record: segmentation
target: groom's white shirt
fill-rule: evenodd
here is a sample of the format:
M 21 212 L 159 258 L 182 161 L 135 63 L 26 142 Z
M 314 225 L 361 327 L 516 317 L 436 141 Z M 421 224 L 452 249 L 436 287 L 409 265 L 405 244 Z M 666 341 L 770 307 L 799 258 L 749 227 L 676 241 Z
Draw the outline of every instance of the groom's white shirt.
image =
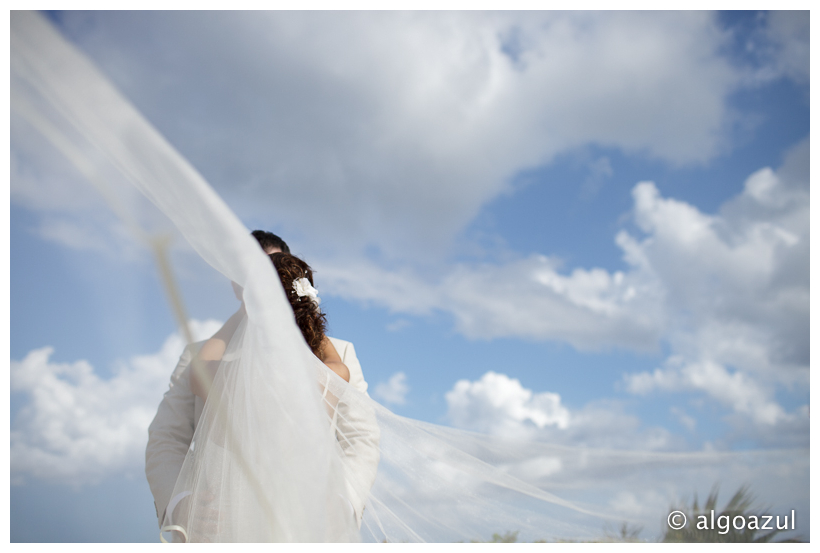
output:
M 154 498 L 158 522 L 161 526 L 175 485 L 204 405 L 204 401 L 192 392 L 189 384 L 190 362 L 205 341 L 187 345 L 171 377 L 169 388 L 160 404 L 156 415 L 149 428 L 149 438 L 146 450 L 146 475 Z M 340 403 L 339 431 L 346 437 L 338 441 L 345 454 L 350 473 L 355 475 L 356 485 L 348 484 L 348 499 L 351 503 L 359 526 L 366 498 L 355 491 L 363 486 L 369 489 L 374 480 L 380 456 L 378 446 L 379 432 L 374 413 L 368 410 L 351 409 Z M 349 385 L 366 395 L 368 386 L 365 380 L 352 343 L 334 338 L 330 339 L 350 373 Z

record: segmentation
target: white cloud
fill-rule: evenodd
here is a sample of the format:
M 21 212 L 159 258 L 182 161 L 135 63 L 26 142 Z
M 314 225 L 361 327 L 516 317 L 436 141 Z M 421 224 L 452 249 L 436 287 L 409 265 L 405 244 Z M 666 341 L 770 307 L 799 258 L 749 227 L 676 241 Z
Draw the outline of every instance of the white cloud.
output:
M 476 381 L 459 380 L 445 396 L 448 406 L 448 420 L 453 426 L 509 439 L 515 438 L 571 447 L 616 448 L 645 451 L 670 449 L 683 446 L 683 442 L 660 427 L 645 427 L 637 417 L 625 413 L 621 404 L 611 401 L 593 401 L 579 409 L 571 410 L 563 404 L 559 394 L 551 392 L 536 392 L 523 386 L 518 379 L 490 371 Z M 515 461 L 515 472 L 529 479 L 535 478 L 539 471 L 551 474 L 562 469 L 561 459 L 545 459 L 540 457 L 529 466 L 526 460 Z
M 439 277 L 438 282 L 418 277 L 408 267 L 387 272 L 371 262 L 323 263 L 321 276 L 333 292 L 351 298 L 374 301 L 397 312 L 423 314 L 438 310 L 453 314 L 458 330 L 467 337 L 488 339 L 507 336 L 566 341 L 583 350 L 614 346 L 648 351 L 666 342 L 672 351 L 668 363 L 654 372 L 626 376 L 627 388 L 634 392 L 698 390 L 763 426 L 797 420 L 776 402 L 775 389 L 797 390 L 808 386 L 809 267 L 808 141 L 795 146 L 777 172 L 765 167 L 748 177 L 743 192 L 726 203 L 717 214 L 706 214 L 686 202 L 662 196 L 653 182 L 638 183 L 633 190 L 635 219 L 642 236 L 620 231 L 616 238 L 629 268 L 623 272 L 576 268 L 566 274 L 555 260 L 537 255 L 499 265 L 458 265 Z M 361 274 L 368 274 L 379 286 L 361 286 Z
M 761 81 L 786 77 L 799 82 L 808 82 L 810 73 L 810 19 L 808 11 L 784 10 L 768 12 L 766 20 L 755 41 L 746 46 L 756 51 L 765 63 L 759 74 Z
M 771 398 L 771 394 L 765 390 L 747 374 L 739 371 L 731 373 L 724 367 L 714 362 L 686 363 L 679 356 L 668 359 L 664 369 L 656 369 L 652 374 L 644 372 L 627 376 L 627 387 L 630 392 L 643 395 L 655 390 L 675 391 L 690 390 L 699 390 L 705 392 L 722 403 L 732 407 L 734 411 L 752 417 L 758 424 L 773 425 L 788 417 L 782 408 Z
M 26 396 L 28 400 L 20 409 L 11 424 L 10 458 L 12 481 L 21 482 L 27 477 L 51 479 L 74 484 L 97 481 L 111 473 L 141 466 L 148 428 L 185 344 L 177 333 L 168 338 L 157 353 L 133 357 L 123 364 L 111 379 L 101 379 L 86 361 L 55 363 L 50 360 L 54 349 L 47 347 L 31 351 L 21 361 L 11 360 L 11 392 Z M 213 334 L 222 324 L 214 320 L 200 321 L 191 320 L 190 325 L 196 339 L 203 339 Z
M 455 426 L 498 435 L 527 436 L 550 425 L 562 429 L 567 428 L 570 422 L 570 413 L 561 403 L 561 399 L 558 394 L 547 392 L 535 394 L 531 390 L 523 388 L 519 380 L 510 378 L 506 375 L 489 371 L 477 381 L 459 380 L 445 396 L 448 406 L 448 417 Z
M 488 339 L 509 336 L 566 341 L 583 350 L 614 346 L 650 351 L 663 340 L 672 342 L 677 352 L 693 358 L 703 354 L 720 363 L 738 364 L 755 372 L 772 373 L 773 364 L 798 368 L 807 361 L 808 273 L 808 181 L 798 173 L 808 162 L 806 144 L 800 144 L 778 173 L 765 168 L 749 176 L 744 192 L 726 204 L 718 214 L 708 215 L 686 202 L 662 197 L 654 183 L 640 182 L 634 189 L 634 218 L 644 236 L 640 238 L 621 230 L 615 239 L 629 268 L 624 271 L 576 268 L 566 273 L 557 260 L 539 254 L 502 264 L 458 265 L 430 280 L 408 266 L 386 270 L 373 261 L 317 259 L 323 286 L 338 296 L 380 304 L 397 313 L 426 314 L 439 310 L 453 314 L 458 330 L 468 337 Z M 362 275 L 368 275 L 368 286 L 362 286 Z M 797 378 L 784 373 L 777 378 Z
M 572 422 L 565 433 L 553 432 L 541 438 L 568 445 L 594 448 L 621 449 L 635 451 L 684 451 L 689 447 L 682 439 L 661 426 L 647 425 L 639 417 L 627 412 L 627 406 L 622 402 L 604 399 L 591 402 L 572 412 Z
M 569 275 L 561 274 L 558 262 L 541 254 L 502 265 L 458 265 L 448 269 L 434 281 L 418 275 L 417 271 L 409 267 L 388 270 L 371 261 L 352 258 L 342 260 L 318 259 L 312 263 L 318 270 L 323 288 L 334 294 L 350 299 L 376 303 L 396 312 L 423 315 L 439 310 L 453 315 L 459 332 L 471 338 L 488 339 L 507 336 L 566 341 L 581 349 L 595 349 L 614 345 L 644 350 L 653 349 L 661 337 L 664 324 L 659 284 L 641 275 L 628 275 L 622 272 L 609 273 L 601 269 L 576 269 Z M 367 275 L 367 285 L 362 285 L 362 275 Z
M 636 220 L 648 237 L 639 241 L 621 232 L 619 242 L 634 265 L 663 284 L 665 308 L 671 317 L 664 335 L 674 352 L 662 369 L 626 376 L 628 388 L 637 394 L 657 390 L 701 390 L 741 414 L 750 415 L 758 424 L 770 426 L 782 421 L 798 422 L 799 415 L 786 413 L 773 396 L 778 386 L 803 388 L 808 385 L 809 273 L 809 223 L 808 142 L 797 145 L 777 172 L 765 168 L 748 177 L 743 192 L 724 206 L 718 215 L 706 215 L 680 201 L 661 198 L 656 188 L 648 183 L 639 184 L 634 191 Z
M 731 117 L 726 98 L 743 82 L 744 72 L 722 54 L 729 38 L 712 14 L 701 12 L 366 12 L 164 13 L 70 12 L 62 16 L 67 34 L 89 53 L 136 104 L 246 219 L 272 220 L 330 252 L 343 246 L 348 251 L 373 246 L 389 257 L 410 256 L 420 260 L 446 251 L 453 237 L 473 219 L 482 205 L 508 190 L 509 180 L 522 170 L 549 162 L 556 155 L 591 143 L 680 163 L 704 162 L 721 152 Z
M 499 336 L 546 337 L 566 341 L 582 349 L 598 348 L 604 345 L 617 345 L 642 349 L 652 348 L 659 337 L 662 313 L 657 308 L 657 289 L 653 284 L 632 278 L 622 272 L 610 273 L 601 269 L 575 269 L 568 275 L 561 274 L 557 263 L 547 257 L 535 255 L 527 259 L 501 266 L 459 267 L 446 277 L 440 297 L 443 305 L 447 305 L 455 316 L 459 330 L 469 337 L 490 338 Z
M 406 396 L 409 391 L 409 387 L 406 382 L 407 378 L 405 373 L 401 372 L 397 372 L 386 382 L 380 382 L 375 387 L 374 395 L 379 399 L 387 404 L 404 405 L 406 402 Z

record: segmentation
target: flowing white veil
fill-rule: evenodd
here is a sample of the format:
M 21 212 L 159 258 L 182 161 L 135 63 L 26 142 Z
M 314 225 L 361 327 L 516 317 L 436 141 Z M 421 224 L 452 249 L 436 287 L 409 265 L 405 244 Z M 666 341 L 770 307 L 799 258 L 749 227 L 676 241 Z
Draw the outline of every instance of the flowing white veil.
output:
M 189 541 L 298 542 L 351 541 L 465 541 L 485 539 L 495 531 L 518 530 L 522 539 L 600 539 L 603 528 L 635 521 L 612 509 L 619 497 L 642 488 L 650 473 L 669 483 L 666 494 L 691 489 L 699 478 L 742 482 L 762 468 L 794 470 L 793 451 L 668 453 L 587 449 L 501 439 L 398 417 L 339 378 L 316 359 L 302 338 L 273 267 L 242 223 L 184 158 L 129 104 L 87 60 L 36 13 L 11 12 L 12 108 L 67 156 L 110 200 L 111 207 L 147 242 L 153 241 L 129 212 L 126 187 L 134 186 L 166 215 L 203 259 L 222 275 L 243 286 L 247 314 L 228 345 L 172 496 L 185 498 L 170 509 L 163 526 L 168 536 Z M 361 526 L 350 512 L 364 504 Z M 666 513 L 658 512 L 657 524 L 665 524 Z

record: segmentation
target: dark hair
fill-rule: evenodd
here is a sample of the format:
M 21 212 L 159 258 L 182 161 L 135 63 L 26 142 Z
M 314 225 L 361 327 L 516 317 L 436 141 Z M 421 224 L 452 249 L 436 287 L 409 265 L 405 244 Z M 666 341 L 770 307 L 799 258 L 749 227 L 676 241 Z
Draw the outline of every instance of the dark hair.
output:
M 284 240 L 278 236 L 270 232 L 259 230 L 254 230 L 251 234 L 256 239 L 263 250 L 266 250 L 270 248 L 276 248 L 285 253 L 290 253 L 290 249 Z
M 288 253 L 278 252 L 269 255 L 277 271 L 288 299 L 294 312 L 296 320 L 305 340 L 315 354 L 320 357 L 321 344 L 324 338 L 327 324 L 326 316 L 308 296 L 298 296 L 293 287 L 294 280 L 306 277 L 313 286 L 313 272 L 309 265 L 299 258 Z

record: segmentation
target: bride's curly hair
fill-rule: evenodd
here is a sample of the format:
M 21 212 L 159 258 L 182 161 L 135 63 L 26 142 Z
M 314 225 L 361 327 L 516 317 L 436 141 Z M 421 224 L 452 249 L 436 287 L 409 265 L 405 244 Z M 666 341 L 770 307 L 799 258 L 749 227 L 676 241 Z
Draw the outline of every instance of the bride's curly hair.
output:
M 295 256 L 288 253 L 277 252 L 269 255 L 278 273 L 284 289 L 295 315 L 296 321 L 308 345 L 315 354 L 319 356 L 322 341 L 325 335 L 327 324 L 326 316 L 308 296 L 298 296 L 293 287 L 294 281 L 305 277 L 313 286 L 313 273 L 311 268 L 307 263 Z

